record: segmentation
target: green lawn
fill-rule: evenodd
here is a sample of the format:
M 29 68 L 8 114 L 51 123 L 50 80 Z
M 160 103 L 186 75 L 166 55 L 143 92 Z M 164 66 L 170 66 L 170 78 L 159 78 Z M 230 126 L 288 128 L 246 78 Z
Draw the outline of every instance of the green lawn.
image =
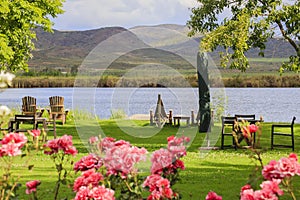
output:
M 249 150 L 243 149 L 234 150 L 232 147 L 224 150 L 203 150 L 199 151 L 199 147 L 204 146 L 205 138 L 206 134 L 197 132 L 197 127 L 189 127 L 179 128 L 167 126 L 160 130 L 156 127 L 149 126 L 148 121 L 131 121 L 131 123 L 121 121 L 107 120 L 101 120 L 95 125 L 91 120 L 81 121 L 77 127 L 82 129 L 76 129 L 74 121 L 70 118 L 65 125 L 57 124 L 57 134 L 60 136 L 67 134 L 72 135 L 74 144 L 80 153 L 74 159 L 75 162 L 82 156 L 87 154 L 88 150 L 85 145 L 88 138 L 92 135 L 99 135 L 101 132 L 95 132 L 101 127 L 102 134 L 119 139 L 126 140 L 139 147 L 144 147 L 150 152 L 166 146 L 167 142 L 166 138 L 171 135 L 185 135 L 192 138 L 192 142 L 188 149 L 188 154 L 184 158 L 186 169 L 180 173 L 181 181 L 174 186 L 183 196 L 184 200 L 188 199 L 203 200 L 208 192 L 212 190 L 223 196 L 223 200 L 227 200 L 238 199 L 240 188 L 246 184 L 249 176 L 254 168 L 255 164 L 249 157 Z M 55 185 L 56 177 L 55 167 L 50 158 L 41 153 L 31 155 L 28 163 L 34 165 L 33 170 L 28 170 L 25 163 L 26 157 L 22 159 L 18 158 L 15 163 L 13 172 L 15 176 L 20 175 L 20 182 L 23 184 L 19 191 L 20 199 L 29 199 L 25 194 L 25 188 L 24 183 L 29 180 L 38 179 L 42 182 L 38 189 L 38 193 L 41 199 L 53 199 L 54 196 L 53 191 Z M 261 140 L 261 146 L 268 148 L 267 152 L 262 155 L 264 164 L 266 164 L 273 159 L 278 159 L 283 156 L 288 156 L 291 151 L 290 149 L 282 149 L 270 150 L 270 123 L 263 123 L 263 132 Z M 213 128 L 210 134 L 211 144 L 216 142 L 215 146 L 220 148 L 220 139 L 217 137 L 220 132 L 220 124 L 216 123 Z M 63 186 L 59 195 L 59 199 L 72 199 L 75 195 L 68 186 Z M 300 124 L 296 124 L 295 129 L 296 134 L 295 138 L 296 154 L 300 149 Z M 300 181 L 298 177 L 295 183 L 295 188 L 300 188 Z M 146 163 L 143 169 L 145 170 L 149 167 L 150 163 Z M 300 199 L 300 191 L 298 190 L 295 195 Z M 49 139 L 52 139 L 52 132 L 48 132 Z M 291 199 L 289 196 L 284 196 L 286 200 Z M 230 143 L 230 137 L 225 143 Z M 213 135 L 217 136 L 214 140 Z M 2 161 L 1 166 L 5 165 Z

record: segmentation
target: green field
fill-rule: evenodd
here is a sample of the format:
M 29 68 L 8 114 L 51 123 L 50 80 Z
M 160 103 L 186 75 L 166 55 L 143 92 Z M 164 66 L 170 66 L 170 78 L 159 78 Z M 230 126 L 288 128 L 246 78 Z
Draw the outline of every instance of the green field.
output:
M 69 118 L 65 125 L 57 124 L 57 132 L 59 136 L 66 134 L 72 135 L 74 144 L 80 153 L 73 160 L 78 161 L 82 155 L 87 155 L 88 151 L 85 145 L 89 136 L 101 134 L 92 130 L 99 130 L 99 125 L 103 133 L 107 136 L 125 140 L 139 147 L 144 147 L 150 152 L 166 147 L 167 141 L 165 139 L 171 135 L 184 135 L 192 138 L 192 142 L 188 149 L 187 156 L 183 159 L 185 163 L 186 169 L 180 172 L 181 181 L 174 186 L 183 195 L 181 199 L 188 200 L 198 200 L 205 199 L 206 194 L 212 190 L 222 196 L 224 200 L 229 200 L 238 199 L 240 188 L 247 183 L 248 178 L 255 166 L 255 162 L 249 158 L 250 151 L 245 149 L 234 150 L 232 147 L 224 150 L 199 150 L 205 140 L 206 134 L 197 132 L 197 127 L 195 126 L 181 128 L 170 126 L 165 126 L 161 131 L 157 127 L 149 126 L 149 121 L 134 121 L 110 120 L 101 120 L 97 122 L 100 124 L 94 124 L 92 120 L 81 118 L 79 122 L 77 120 L 77 129 L 80 125 L 80 134 L 78 134 L 76 127 L 72 118 Z M 42 184 L 38 188 L 39 199 L 51 200 L 54 196 L 53 191 L 55 185 L 56 177 L 55 167 L 49 157 L 40 153 L 31 155 L 28 164 L 34 164 L 33 170 L 28 170 L 25 163 L 26 157 L 22 159 L 17 159 L 14 165 L 13 175 L 16 176 L 20 175 L 20 181 L 23 186 L 19 189 L 20 199 L 30 199 L 24 194 L 25 189 L 24 182 L 35 179 L 41 180 Z M 290 149 L 282 149 L 270 150 L 270 123 L 263 123 L 263 131 L 261 141 L 261 146 L 269 149 L 262 156 L 264 165 L 273 159 L 278 159 L 283 156 L 288 156 L 291 151 Z M 75 195 L 68 186 L 62 186 L 59 195 L 59 199 L 72 199 Z M 295 129 L 295 141 L 296 153 L 300 152 L 300 124 L 296 124 Z M 220 124 L 216 122 L 212 129 L 212 134 L 220 134 Z M 148 175 L 149 163 L 143 167 L 144 175 Z M 294 183 L 296 188 L 300 188 L 300 179 L 297 177 Z M 216 147 L 220 147 L 220 137 L 216 141 L 212 140 Z M 300 190 L 296 189 L 296 193 L 297 199 L 300 198 Z M 53 139 L 52 132 L 48 132 L 49 139 Z M 70 180 L 74 180 L 78 175 L 73 174 Z M 225 140 L 228 145 L 231 141 L 231 137 Z M 283 199 L 289 200 L 291 197 L 287 195 Z M 150 136 L 154 132 L 157 134 Z M 1 166 L 5 166 L 2 161 Z M 280 142 L 289 142 L 283 140 Z

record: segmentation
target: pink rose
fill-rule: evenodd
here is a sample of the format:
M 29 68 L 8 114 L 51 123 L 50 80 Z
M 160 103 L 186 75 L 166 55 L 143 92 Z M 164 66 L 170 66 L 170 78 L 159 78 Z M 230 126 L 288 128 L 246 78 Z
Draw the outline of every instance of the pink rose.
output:
M 106 188 L 103 186 L 99 186 L 92 188 L 89 193 L 89 197 L 96 200 L 112 200 L 116 199 L 114 197 L 114 191 L 110 189 Z
M 76 178 L 76 179 L 73 186 L 73 190 L 78 192 L 82 186 L 90 187 L 89 186 L 95 187 L 100 184 L 98 183 L 103 180 L 104 180 L 104 178 L 101 173 L 95 172 L 95 169 L 91 169 L 84 172 L 83 172 L 81 176 Z
M 53 155 L 51 154 L 57 153 L 61 150 L 62 151 L 66 154 L 72 155 L 75 156 L 78 152 L 74 146 L 73 145 L 72 140 L 72 136 L 70 135 L 65 135 L 60 138 L 51 140 L 49 140 L 44 146 L 44 154 Z
M 73 146 L 72 140 L 72 136 L 70 135 L 64 135 L 58 139 L 57 142 L 58 145 L 60 149 L 64 150 L 64 149 L 69 147 L 72 146 Z
M 103 164 L 103 163 L 102 159 L 98 156 L 94 154 L 89 154 L 89 155 L 82 157 L 79 161 L 75 163 L 74 168 L 75 171 L 85 171 L 89 169 L 96 168 L 94 169 L 99 169 Z
M 74 200 L 88 200 L 89 198 L 89 188 L 85 186 L 83 186 L 79 188 L 77 192 Z
M 215 192 L 212 191 L 208 193 L 206 197 L 206 200 L 222 200 L 222 197 L 217 195 Z
M 147 176 L 147 177 L 143 184 L 143 187 L 149 187 L 150 192 L 151 191 L 156 190 L 156 186 L 157 188 L 156 183 L 161 179 L 163 178 L 161 176 L 156 174 L 151 174 L 153 175 Z
M 254 194 L 255 194 L 253 190 L 254 189 L 248 188 L 249 189 L 244 188 L 246 189 L 242 190 L 240 195 L 240 197 L 241 195 L 240 200 L 255 200 Z
M 171 188 L 170 189 L 170 184 L 169 180 L 158 175 L 153 174 L 149 176 L 148 176 L 144 182 L 143 185 L 143 187 L 147 187 L 151 193 L 148 197 L 147 199 L 150 200 L 167 199 L 171 199 L 177 195 L 175 192 L 174 194 Z
M 92 136 L 94 137 L 90 137 L 89 140 L 89 144 L 94 144 L 98 142 L 98 137 Z
M 248 128 L 250 133 L 253 133 L 257 132 L 258 128 L 258 126 L 254 124 L 250 124 Z
M 270 194 L 268 193 L 272 193 L 280 196 L 283 195 L 283 191 L 279 188 L 279 183 L 280 185 L 281 181 L 280 179 L 274 179 L 271 181 L 264 181 L 260 186 L 264 192 Z
M 1 150 L 1 155 L 4 156 L 17 156 L 22 154 L 21 150 L 18 144 L 12 143 L 7 143 L 9 144 L 2 145 Z
M 264 166 L 263 171 L 262 169 L 262 174 L 265 179 L 270 180 L 274 178 L 281 178 L 281 174 L 280 173 L 276 168 L 277 161 L 273 160 L 271 160 L 268 165 Z
M 30 135 L 34 136 L 32 137 L 36 137 L 40 136 L 41 132 L 39 129 L 35 129 L 30 131 L 29 130 Z
M 77 151 L 76 147 L 72 146 L 69 147 L 64 150 L 65 155 L 66 154 L 75 156 L 76 154 L 77 156 L 78 151 Z
M 10 143 L 14 143 L 20 147 L 18 148 L 22 148 L 25 145 L 27 141 L 27 137 L 22 133 L 7 133 L 9 134 L 5 134 L 5 135 L 0 142 L 1 142 L 2 145 Z
M 31 193 L 36 191 L 38 184 L 39 186 L 41 182 L 38 180 L 32 180 L 34 181 L 30 181 L 26 183 L 26 189 L 27 187 L 26 192 L 26 194 L 31 194 Z
M 290 153 L 289 158 L 295 160 L 293 161 L 298 162 L 298 159 L 297 154 L 293 153 Z
M 100 150 L 105 152 L 106 151 L 111 148 L 115 146 L 114 144 L 115 140 L 114 138 L 110 137 L 106 137 L 104 138 L 103 138 L 99 144 L 99 148 Z
M 125 178 L 129 173 L 134 172 L 137 170 L 134 168 L 135 164 L 141 161 L 146 159 L 146 155 L 147 151 L 145 148 L 141 148 L 133 147 L 126 145 L 122 145 L 120 146 L 115 146 L 107 150 L 106 155 L 104 159 L 104 164 L 107 169 L 107 174 L 110 175 L 116 175 L 120 172 L 121 173 L 123 178 Z
M 263 175 L 265 179 L 269 180 L 276 179 L 283 179 L 286 177 L 291 177 L 296 175 L 300 175 L 300 165 L 298 162 L 298 160 L 297 155 L 291 153 L 289 157 L 284 157 L 280 159 L 277 161 L 272 161 L 267 165 L 264 168 L 262 172 Z
M 164 168 L 167 167 L 172 164 L 173 160 L 173 154 L 169 151 L 166 149 L 161 148 L 161 149 L 158 150 L 153 152 L 151 159 L 152 164 L 151 169 L 151 173 L 153 174 L 157 173 L 161 173 Z

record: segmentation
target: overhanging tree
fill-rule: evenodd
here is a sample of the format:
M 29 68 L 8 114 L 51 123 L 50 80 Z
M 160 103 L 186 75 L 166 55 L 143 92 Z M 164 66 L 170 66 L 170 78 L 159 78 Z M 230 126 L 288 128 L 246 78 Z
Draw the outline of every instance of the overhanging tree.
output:
M 191 19 L 186 23 L 191 30 L 190 35 L 193 35 L 198 32 L 205 34 L 200 44 L 201 49 L 205 51 L 214 51 L 218 47 L 222 47 L 225 49 L 220 54 L 220 61 L 222 66 L 245 71 L 250 65 L 245 53 L 252 48 L 260 48 L 259 55 L 264 56 L 264 51 L 267 40 L 279 34 L 283 38 L 287 41 L 295 51 L 295 54 L 289 56 L 289 61 L 283 63 L 280 69 L 281 73 L 288 70 L 299 72 L 300 68 L 300 45 L 299 41 L 300 37 L 300 0 L 287 0 L 284 1 L 278 0 L 198 0 L 199 6 L 191 9 Z M 225 12 L 231 13 L 227 17 L 220 19 L 221 14 Z
M 46 31 L 51 32 L 53 23 L 51 22 L 51 18 L 57 17 L 57 15 L 63 13 L 62 7 L 64 0 L 0 0 L 0 70 L 8 70 L 12 71 L 23 70 L 28 71 L 28 66 L 27 61 L 32 57 L 31 52 L 34 48 L 34 44 L 32 40 L 36 38 L 34 30 L 37 26 L 42 27 Z

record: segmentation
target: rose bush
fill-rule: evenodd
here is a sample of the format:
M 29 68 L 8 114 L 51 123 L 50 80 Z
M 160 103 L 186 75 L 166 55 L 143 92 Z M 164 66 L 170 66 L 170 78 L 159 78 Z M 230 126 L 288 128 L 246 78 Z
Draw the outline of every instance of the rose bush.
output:
M 292 199 L 296 200 L 293 190 L 292 180 L 294 176 L 300 176 L 300 164 L 298 161 L 298 157 L 295 153 L 291 153 L 288 157 L 283 157 L 278 160 L 271 160 L 268 165 L 264 166 L 262 160 L 261 155 L 265 150 L 261 148 L 259 142 L 261 134 L 261 127 L 260 123 L 250 125 L 246 120 L 240 123 L 236 123 L 236 130 L 232 132 L 237 142 L 238 140 L 237 131 L 241 131 L 241 133 L 247 140 L 252 145 L 248 148 L 253 155 L 249 157 L 254 159 L 259 162 L 260 167 L 254 167 L 260 170 L 257 178 L 254 177 L 254 179 L 262 179 L 262 182 L 257 190 L 255 181 L 251 184 L 252 180 L 249 180 L 249 183 L 241 187 L 240 196 L 240 200 L 278 200 L 280 196 L 282 196 L 285 194 L 289 194 Z M 210 191 L 206 197 L 206 200 L 222 200 L 222 197 L 217 195 L 214 191 Z M 254 142 L 254 133 L 258 133 L 258 139 Z
M 151 160 L 151 166 L 149 170 L 151 174 L 145 178 L 141 174 L 136 166 L 139 163 L 146 160 L 148 152 L 145 148 L 139 148 L 132 145 L 128 142 L 123 140 L 119 140 L 109 137 L 102 138 L 92 137 L 88 140 L 91 146 L 91 154 L 83 157 L 74 164 L 74 171 L 82 174 L 75 180 L 73 189 L 76 193 L 75 200 L 84 199 L 95 199 L 91 193 L 96 188 L 101 187 L 105 194 L 113 195 L 106 199 L 143 199 L 142 193 L 148 190 L 149 194 L 147 199 L 151 200 L 170 199 L 179 199 L 180 195 L 173 191 L 172 187 L 179 178 L 179 171 L 185 169 L 184 164 L 181 158 L 186 155 L 186 149 L 185 145 L 189 142 L 189 138 L 185 137 L 178 137 L 170 136 L 168 139 L 168 145 L 166 149 L 162 148 L 152 153 Z
M 71 168 L 73 161 L 71 160 L 71 156 L 75 156 L 78 152 L 75 146 L 73 146 L 72 137 L 71 135 L 63 135 L 62 137 L 55 139 L 47 141 L 47 142 L 44 146 L 44 154 L 49 155 L 54 163 L 57 171 L 57 174 L 58 180 L 57 180 L 54 192 L 54 199 L 56 200 L 57 199 L 61 183 L 62 184 L 67 184 L 69 172 L 69 168 Z
M 27 141 L 27 137 L 22 133 L 8 133 L 10 134 L 5 134 L 1 141 L 0 142 L 0 157 L 5 165 L 3 167 L 3 174 L 0 180 L 0 199 L 8 199 L 13 196 L 16 196 L 16 191 L 20 185 L 19 184 L 18 182 L 19 178 L 13 176 L 11 171 L 13 163 L 14 163 L 14 157 L 22 155 L 22 150 L 25 145 Z

